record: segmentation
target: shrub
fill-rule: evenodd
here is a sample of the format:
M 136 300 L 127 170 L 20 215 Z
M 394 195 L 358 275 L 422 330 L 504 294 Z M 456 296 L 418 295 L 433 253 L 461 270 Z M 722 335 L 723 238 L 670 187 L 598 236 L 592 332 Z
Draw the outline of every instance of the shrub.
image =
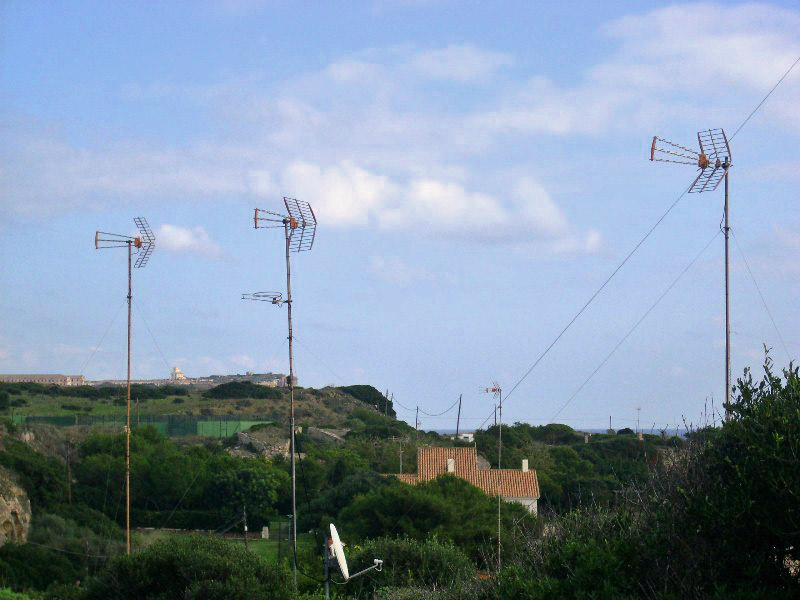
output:
M 362 577 L 350 581 L 345 589 L 348 594 L 369 598 L 378 588 L 397 587 L 451 588 L 476 577 L 476 569 L 467 556 L 451 543 L 441 542 L 435 539 L 420 541 L 407 538 L 396 539 L 386 538 L 378 538 L 366 542 L 361 546 L 348 559 L 351 574 L 372 565 L 374 559 L 384 560 L 382 571 L 378 573 L 374 572 L 371 577 Z
M 248 381 L 235 381 L 216 386 L 207 390 L 203 393 L 203 397 L 209 399 L 280 399 L 282 395 L 281 391 L 275 388 L 268 387 L 254 384 Z
M 157 598 L 175 598 L 213 600 L 255 600 L 264 598 L 287 600 L 291 597 L 291 577 L 282 566 L 267 563 L 241 546 L 215 538 L 190 536 L 158 541 L 131 556 L 118 557 L 87 587 L 86 600 Z
M 380 413 L 392 417 L 396 417 L 396 413 L 393 408 L 393 404 L 391 400 L 387 400 L 385 396 L 375 388 L 369 385 L 353 385 L 336 388 L 339 390 L 373 407 Z
M 51 583 L 70 583 L 79 578 L 79 572 L 63 553 L 30 544 L 6 544 L 0 548 L 0 585 L 8 586 L 17 591 L 29 589 L 45 590 Z

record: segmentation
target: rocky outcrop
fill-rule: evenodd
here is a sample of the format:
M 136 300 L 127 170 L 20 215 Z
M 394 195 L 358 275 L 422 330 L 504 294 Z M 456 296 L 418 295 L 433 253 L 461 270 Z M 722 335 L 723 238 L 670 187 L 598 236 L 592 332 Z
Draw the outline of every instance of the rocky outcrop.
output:
M 0 466 L 0 546 L 9 542 L 24 543 L 27 539 L 31 517 L 31 508 L 29 499 L 24 489 L 18 485 L 11 474 Z

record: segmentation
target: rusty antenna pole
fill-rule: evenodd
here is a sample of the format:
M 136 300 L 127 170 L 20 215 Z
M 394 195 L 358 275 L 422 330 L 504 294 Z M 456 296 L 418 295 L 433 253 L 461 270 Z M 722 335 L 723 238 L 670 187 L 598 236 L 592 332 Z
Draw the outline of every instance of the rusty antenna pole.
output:
M 498 500 L 497 509 L 497 524 L 498 532 L 497 549 L 498 555 L 497 557 L 498 573 L 501 568 L 501 510 L 502 474 L 500 471 L 502 463 L 501 461 L 502 443 L 502 389 L 496 380 L 491 387 L 484 388 L 484 393 L 493 394 L 493 398 L 497 401 L 496 408 L 499 408 L 498 456 L 497 489 Z
M 127 305 L 128 312 L 127 331 L 127 401 L 125 462 L 126 468 L 125 482 L 126 496 L 126 551 L 129 556 L 131 552 L 130 503 L 130 444 L 131 422 L 131 314 L 132 292 L 132 257 L 135 247 L 137 256 L 133 268 L 142 268 L 147 264 L 155 246 L 155 237 L 145 217 L 136 217 L 134 220 L 140 235 L 135 237 L 96 231 L 95 240 L 95 249 L 128 248 L 128 282 Z
M 689 193 L 699 193 L 716 190 L 720 183 L 724 178 L 724 224 L 723 228 L 725 251 L 725 413 L 726 420 L 730 414 L 731 387 L 730 308 L 729 239 L 730 234 L 729 219 L 729 170 L 732 164 L 732 156 L 728 140 L 722 128 L 704 130 L 697 133 L 699 152 L 656 136 L 654 136 L 651 147 L 650 161 L 667 162 L 697 166 L 699 172 L 688 190 Z
M 285 300 L 268 295 L 275 293 L 266 292 L 263 299 L 278 305 L 287 304 L 289 359 L 289 370 L 288 385 L 290 393 L 290 426 L 292 521 L 293 571 L 293 584 L 296 593 L 297 587 L 297 544 L 296 477 L 296 463 L 294 392 L 294 379 L 292 312 L 291 273 L 290 253 L 311 250 L 315 239 L 317 220 L 309 203 L 291 198 L 283 197 L 286 214 L 277 213 L 256 208 L 253 219 L 255 228 L 283 228 L 285 237 L 286 274 L 287 280 L 287 295 Z M 244 295 L 243 298 L 257 300 L 261 298 L 248 298 Z

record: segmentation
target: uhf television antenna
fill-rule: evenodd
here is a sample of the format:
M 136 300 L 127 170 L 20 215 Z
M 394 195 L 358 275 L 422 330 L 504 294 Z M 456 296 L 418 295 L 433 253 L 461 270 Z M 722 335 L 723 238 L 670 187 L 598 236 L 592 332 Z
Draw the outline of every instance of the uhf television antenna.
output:
M 263 292 L 242 296 L 246 299 L 269 301 L 277 305 L 287 304 L 288 320 L 289 372 L 288 383 L 290 394 L 290 430 L 291 470 L 292 520 L 293 570 L 294 589 L 297 589 L 297 530 L 296 491 L 296 465 L 294 391 L 294 381 L 291 270 L 290 256 L 292 252 L 301 252 L 311 250 L 315 239 L 317 220 L 309 203 L 291 198 L 283 197 L 287 214 L 283 214 L 256 208 L 254 212 L 254 228 L 283 228 L 285 237 L 285 246 L 287 289 L 286 300 L 282 299 L 280 294 L 273 292 Z
M 496 401 L 496 406 L 499 410 L 498 452 L 497 493 L 498 497 L 497 512 L 497 524 L 498 532 L 497 549 L 498 573 L 501 568 L 501 498 L 502 474 L 500 471 L 502 464 L 501 460 L 502 454 L 502 389 L 496 380 L 491 387 L 484 388 L 484 393 L 491 394 Z
M 147 264 L 155 246 L 155 237 L 145 217 L 137 217 L 133 219 L 140 234 L 136 237 L 97 231 L 95 237 L 95 249 L 128 248 L 128 284 L 127 305 L 128 311 L 127 334 L 127 403 L 125 460 L 126 468 L 126 540 L 127 554 L 131 554 L 130 503 L 130 444 L 131 422 L 131 313 L 132 291 L 132 257 L 136 248 L 136 259 L 133 268 L 143 268 Z
M 375 570 L 379 572 L 382 570 L 383 560 L 378 559 L 374 559 L 373 565 L 354 574 L 350 575 L 342 543 L 340 539 L 335 525 L 331 523 L 330 528 L 331 537 L 326 542 L 323 549 L 324 553 L 324 582 L 325 598 L 330 597 L 330 563 L 335 559 L 345 583 L 370 571 Z
M 731 166 L 732 157 L 728 140 L 723 129 L 707 129 L 697 133 L 699 152 L 661 138 L 654 136 L 651 147 L 651 161 L 667 162 L 693 165 L 698 168 L 699 172 L 688 190 L 689 193 L 699 193 L 716 190 L 720 183 L 724 178 L 724 221 L 725 267 L 725 336 L 726 340 L 725 361 L 725 413 L 727 418 L 729 414 L 731 390 L 730 345 L 730 293 L 729 258 L 729 170 Z

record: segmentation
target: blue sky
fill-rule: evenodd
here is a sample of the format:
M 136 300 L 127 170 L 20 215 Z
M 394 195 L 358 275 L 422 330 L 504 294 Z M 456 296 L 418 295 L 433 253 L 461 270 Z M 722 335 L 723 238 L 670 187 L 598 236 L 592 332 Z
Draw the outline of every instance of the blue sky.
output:
M 158 237 L 151 264 L 134 274 L 134 377 L 162 377 L 175 365 L 190 375 L 287 369 L 284 308 L 240 301 L 240 293 L 283 288 L 285 278 L 280 234 L 252 229 L 252 208 L 280 209 L 284 194 L 311 202 L 321 222 L 314 250 L 294 257 L 298 377 L 303 385 L 367 383 L 392 390 L 400 404 L 433 413 L 444 410 L 463 392 L 466 426 L 476 426 L 491 412 L 492 400 L 478 390 L 496 380 L 509 390 L 695 175 L 693 167 L 647 161 L 653 134 L 694 147 L 698 128 L 723 127 L 731 134 L 800 54 L 800 13 L 793 4 L 591 2 L 575 3 L 391 1 L 303 3 L 243 1 L 154 4 L 3 2 L 0 13 L 0 372 L 82 372 L 90 378 L 122 378 L 125 372 L 125 252 L 93 250 L 94 230 L 133 233 L 133 216 L 146 216 Z M 731 224 L 784 340 L 777 336 L 736 246 L 732 244 L 733 373 L 762 364 L 764 342 L 780 366 L 799 354 L 800 224 L 796 191 L 800 170 L 800 71 L 793 72 L 732 142 Z M 556 419 L 580 427 L 631 426 L 640 406 L 642 426 L 697 422 L 706 400 L 724 396 L 723 241 L 720 235 L 635 332 Z M 719 230 L 722 189 L 685 197 L 507 402 L 504 419 L 548 423 L 608 352 Z M 455 414 L 420 417 L 424 428 L 452 428 Z

